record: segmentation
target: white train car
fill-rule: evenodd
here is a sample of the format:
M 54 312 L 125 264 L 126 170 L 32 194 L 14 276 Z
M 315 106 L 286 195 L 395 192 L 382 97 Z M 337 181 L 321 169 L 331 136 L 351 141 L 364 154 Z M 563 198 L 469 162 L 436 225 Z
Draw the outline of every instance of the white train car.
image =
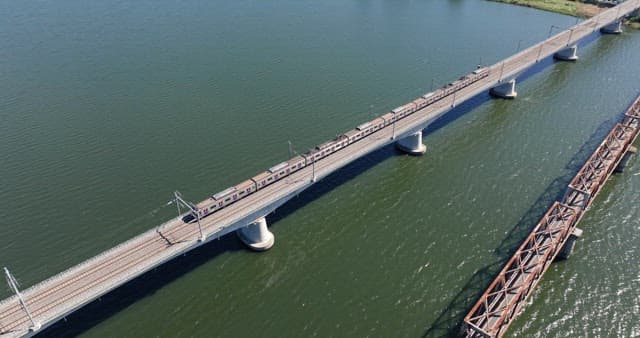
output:
M 304 157 L 300 155 L 297 155 L 288 161 L 289 165 L 287 169 L 289 174 L 290 174 L 297 171 L 301 169 L 306 166 L 306 161 Z
M 257 191 L 257 187 L 256 183 L 252 180 L 248 179 L 235 186 L 236 191 L 238 192 L 237 195 L 238 199 L 241 199 L 251 194 L 256 191 Z
M 252 179 L 256 184 L 257 189 L 259 190 L 270 184 L 274 182 L 271 173 L 267 171 L 265 171 L 253 177 Z
M 392 124 L 396 121 L 396 116 L 394 113 L 390 112 L 385 114 L 380 118 L 384 119 L 385 123 L 385 126 L 388 126 Z
M 364 137 L 364 132 L 357 129 L 353 129 L 345 133 L 344 136 L 348 138 L 349 142 L 349 144 L 351 144 L 358 141 L 359 140 L 363 137 Z
M 415 107 L 414 112 L 423 108 L 427 106 L 427 100 L 421 97 L 411 102 L 415 105 Z
M 371 130 L 367 133 L 369 134 L 373 133 L 385 127 L 385 121 L 383 118 L 379 117 L 369 122 L 371 126 L 370 129 Z
M 411 113 L 415 110 L 415 104 L 411 103 L 409 103 L 402 106 L 396 108 L 391 111 L 395 114 L 396 114 L 398 120 L 399 119 L 400 119 Z

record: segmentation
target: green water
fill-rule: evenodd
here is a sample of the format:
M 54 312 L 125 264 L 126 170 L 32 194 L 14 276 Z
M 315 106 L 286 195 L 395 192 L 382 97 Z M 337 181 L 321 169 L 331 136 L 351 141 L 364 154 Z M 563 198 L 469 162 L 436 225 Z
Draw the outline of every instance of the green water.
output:
M 569 27 L 576 19 L 544 12 L 482 1 L 136 1 L 106 1 L 28 2 L 4 1 L 0 23 L 0 261 L 27 287 L 173 217 L 174 208 L 164 205 L 176 188 L 194 202 L 264 170 L 287 157 L 287 139 L 300 152 L 429 90 L 431 83 L 447 83 L 481 64 L 492 63 L 545 38 L 551 25 Z M 47 335 L 99 337 L 203 336 L 438 337 L 452 332 L 515 247 L 559 193 L 638 92 L 640 32 L 600 38 L 579 49 L 579 62 L 551 64 L 518 84 L 519 97 L 513 101 L 477 99 L 425 134 L 428 153 L 420 158 L 405 156 L 388 147 L 329 177 L 268 218 L 277 243 L 268 253 L 247 252 L 232 235 L 148 274 L 56 325 Z M 625 174 L 613 178 L 579 226 L 585 231 L 571 259 L 552 266 L 508 335 L 522 337 L 628 337 L 640 335 L 640 207 L 640 165 L 634 162 Z M 0 298 L 10 295 L 3 287 Z

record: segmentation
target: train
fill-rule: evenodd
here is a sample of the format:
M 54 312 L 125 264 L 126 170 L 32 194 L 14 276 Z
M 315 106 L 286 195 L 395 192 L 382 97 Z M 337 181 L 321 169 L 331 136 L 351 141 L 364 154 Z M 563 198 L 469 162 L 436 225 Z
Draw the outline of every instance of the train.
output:
M 398 107 L 383 115 L 373 120 L 359 125 L 355 128 L 313 148 L 284 162 L 280 163 L 257 175 L 234 186 L 217 193 L 198 203 L 194 208 L 200 218 L 206 217 L 298 171 L 307 166 L 349 146 L 370 135 L 452 94 L 457 91 L 474 83 L 488 76 L 490 70 L 486 67 L 479 67 L 475 70 L 432 92 L 426 94 L 402 106 Z

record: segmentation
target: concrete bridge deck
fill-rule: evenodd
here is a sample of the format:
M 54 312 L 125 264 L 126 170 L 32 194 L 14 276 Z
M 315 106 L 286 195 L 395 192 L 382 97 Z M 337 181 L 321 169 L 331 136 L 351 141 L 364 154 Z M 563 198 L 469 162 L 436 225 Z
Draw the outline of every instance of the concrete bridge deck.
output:
M 23 291 L 22 297 L 33 318 L 33 323 L 15 295 L 0 302 L 0 337 L 30 336 L 128 281 L 162 264 L 211 240 L 237 230 L 268 214 L 313 184 L 313 168 L 307 166 L 285 178 L 272 184 L 205 218 L 201 222 L 204 241 L 200 241 L 201 237 L 197 224 L 184 223 L 180 217 L 169 220 L 163 224 L 61 273 Z M 491 66 L 489 75 L 483 79 L 459 90 L 395 123 L 395 135 L 400 138 L 420 131 L 456 105 L 493 88 L 509 82 L 537 62 L 554 54 L 640 7 L 640 0 L 633 0 L 619 5 Z M 390 125 L 359 141 L 318 161 L 315 166 L 315 176 L 320 179 L 371 152 L 395 141 Z

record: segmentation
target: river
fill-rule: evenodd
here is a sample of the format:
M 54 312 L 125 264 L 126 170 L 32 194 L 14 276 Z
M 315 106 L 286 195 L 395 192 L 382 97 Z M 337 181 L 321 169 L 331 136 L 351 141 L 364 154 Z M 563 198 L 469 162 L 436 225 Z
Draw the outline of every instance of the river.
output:
M 547 37 L 550 29 L 574 25 L 576 18 L 484 1 L 293 1 L 111 1 L 6 2 L 0 28 L 0 178 L 0 259 L 26 288 L 173 217 L 175 208 L 166 204 L 175 189 L 196 202 L 288 158 L 287 140 L 299 153 L 367 120 L 474 69 L 477 64 L 491 64 Z M 640 32 L 630 30 L 619 36 L 604 36 L 580 47 L 577 63 L 545 63 L 519 84 L 516 101 L 492 100 L 484 95 L 459 106 L 425 132 L 426 156 L 410 157 L 387 147 L 328 177 L 267 218 L 277 241 L 269 252 L 248 252 L 233 235 L 211 243 L 130 283 L 50 328 L 46 336 L 121 337 L 201 336 L 438 337 L 451 334 L 502 265 L 638 93 Z M 507 336 L 522 337 L 628 337 L 640 335 L 640 164 L 634 162 L 624 174 L 613 177 L 578 227 L 585 230 L 572 257 L 551 267 Z M 10 295 L 8 288 L 0 288 L 0 299 Z

